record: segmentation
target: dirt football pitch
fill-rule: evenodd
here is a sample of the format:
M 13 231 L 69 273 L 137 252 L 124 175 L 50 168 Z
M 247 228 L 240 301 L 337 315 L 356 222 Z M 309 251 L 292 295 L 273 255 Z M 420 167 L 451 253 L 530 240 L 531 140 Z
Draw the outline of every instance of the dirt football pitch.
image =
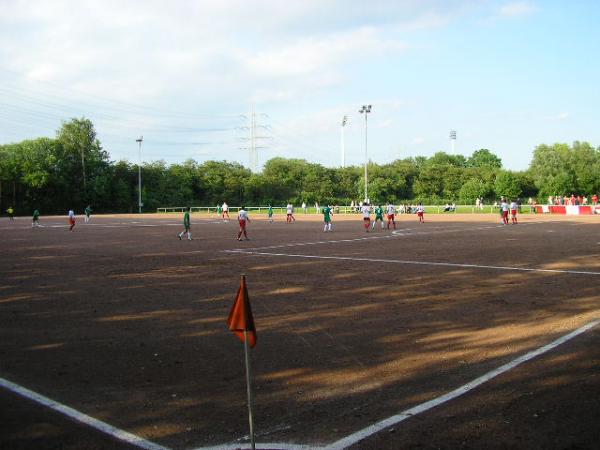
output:
M 502 226 L 497 215 L 425 215 L 426 223 L 419 224 L 415 215 L 398 216 L 396 231 L 377 229 L 365 233 L 360 215 L 334 216 L 334 232 L 323 233 L 322 216 L 301 216 L 291 225 L 279 214 L 271 224 L 264 215 L 250 215 L 249 241 L 237 241 L 238 221 L 223 222 L 215 216 L 192 214 L 193 241 L 179 240 L 181 214 L 96 216 L 86 225 L 80 217 L 72 233 L 63 217 L 42 217 L 43 228 L 32 228 L 29 217 L 0 221 L 0 449 L 116 449 L 141 448 L 196 449 L 250 448 L 243 345 L 225 325 L 243 272 L 246 276 L 259 341 L 251 353 L 257 449 L 598 449 L 600 443 L 600 217 L 521 216 L 519 225 Z

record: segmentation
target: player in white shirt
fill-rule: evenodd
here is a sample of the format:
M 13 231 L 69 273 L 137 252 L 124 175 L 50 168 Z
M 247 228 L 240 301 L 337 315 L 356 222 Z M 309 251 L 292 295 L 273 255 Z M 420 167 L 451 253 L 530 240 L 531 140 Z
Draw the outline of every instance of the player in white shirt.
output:
M 73 231 L 73 229 L 76 223 L 75 218 L 75 214 L 73 210 L 72 209 L 68 211 L 68 221 L 70 226 L 68 230 Z
M 510 208 L 511 218 L 512 224 L 517 224 L 517 218 L 518 204 L 513 200 L 510 204 Z
M 287 210 L 286 222 L 289 223 L 290 223 L 296 220 L 293 215 L 293 205 L 290 203 L 288 203 L 286 208 Z
M 508 225 L 508 216 L 509 206 L 505 199 L 503 198 L 502 197 L 500 207 L 502 215 L 502 222 L 504 225 Z
M 370 213 L 371 213 L 371 209 L 370 204 L 366 203 L 362 206 L 361 211 L 363 215 L 363 219 L 365 230 L 365 232 L 369 232 L 369 228 L 371 224 Z
M 392 223 L 394 228 L 395 229 L 396 229 L 395 218 L 395 207 L 392 203 L 387 206 L 387 228 L 389 231 L 390 227 L 390 223 Z
M 243 234 L 246 240 L 249 240 L 246 230 L 246 225 L 250 220 L 247 211 L 246 211 L 244 206 L 242 206 L 238 213 L 238 220 L 240 228 L 237 238 L 238 241 L 242 241 L 241 236 Z
M 417 214 L 420 223 L 424 223 L 424 208 L 422 204 L 423 203 L 419 203 L 417 207 Z
M 228 206 L 226 202 L 224 202 L 222 206 L 222 217 L 223 221 L 229 221 L 230 217 L 229 216 L 228 210 Z M 226 218 L 228 219 L 225 219 Z

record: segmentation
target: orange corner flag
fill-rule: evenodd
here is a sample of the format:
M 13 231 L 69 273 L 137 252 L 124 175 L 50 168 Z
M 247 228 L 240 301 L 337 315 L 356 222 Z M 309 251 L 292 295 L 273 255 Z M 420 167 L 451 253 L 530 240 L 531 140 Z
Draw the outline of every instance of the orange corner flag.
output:
M 241 275 L 241 283 L 233 306 L 229 314 L 227 322 L 230 331 L 233 331 L 239 338 L 243 342 L 245 342 L 244 331 L 247 332 L 249 346 L 253 348 L 256 344 L 256 330 L 250 305 L 246 283 L 245 275 Z

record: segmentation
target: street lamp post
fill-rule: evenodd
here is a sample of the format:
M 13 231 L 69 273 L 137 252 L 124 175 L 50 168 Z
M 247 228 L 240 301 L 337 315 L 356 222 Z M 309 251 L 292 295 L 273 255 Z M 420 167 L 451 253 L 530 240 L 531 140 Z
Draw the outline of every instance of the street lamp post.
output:
M 341 165 L 343 169 L 345 166 L 345 147 L 344 130 L 346 125 L 348 121 L 348 117 L 344 114 L 341 124 Z
M 367 150 L 368 146 L 367 119 L 368 115 L 371 111 L 372 105 L 363 105 L 359 111 L 359 113 L 364 114 L 365 120 L 365 161 L 364 165 L 365 187 L 365 203 L 368 203 L 368 168 L 367 170 L 368 164 L 368 155 Z
M 138 161 L 138 211 L 141 215 L 142 211 L 142 205 L 143 207 L 141 196 L 141 190 L 142 186 L 141 177 L 141 149 L 143 140 L 143 136 L 139 136 L 141 137 L 135 140 L 139 144 Z

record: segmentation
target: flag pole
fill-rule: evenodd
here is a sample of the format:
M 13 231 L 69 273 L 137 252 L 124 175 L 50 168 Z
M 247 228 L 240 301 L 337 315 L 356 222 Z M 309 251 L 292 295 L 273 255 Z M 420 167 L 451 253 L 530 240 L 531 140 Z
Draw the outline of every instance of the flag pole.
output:
M 245 354 L 246 376 L 247 387 L 248 407 L 249 424 L 251 445 L 252 450 L 255 450 L 255 444 L 254 429 L 252 409 L 252 400 L 251 377 L 251 371 L 248 339 L 247 330 L 244 330 L 244 346 Z

